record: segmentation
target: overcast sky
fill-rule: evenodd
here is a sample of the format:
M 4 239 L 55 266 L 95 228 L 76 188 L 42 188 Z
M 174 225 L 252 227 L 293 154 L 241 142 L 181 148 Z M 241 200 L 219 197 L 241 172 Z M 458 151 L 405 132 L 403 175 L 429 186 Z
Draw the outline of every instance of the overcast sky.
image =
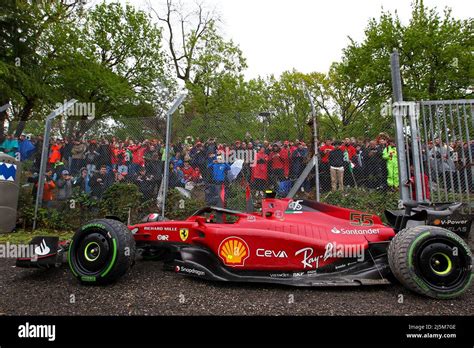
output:
M 412 0 L 204 0 L 204 2 L 216 7 L 223 20 L 222 28 L 225 36 L 234 40 L 243 51 L 249 66 L 245 73 L 249 79 L 260 75 L 279 74 L 286 70 L 296 69 L 304 73 L 313 71 L 326 72 L 332 62 L 340 60 L 342 50 L 348 43 L 348 35 L 360 42 L 363 37 L 365 28 L 369 19 L 380 15 L 382 8 L 392 12 L 397 11 L 402 21 L 409 22 Z M 425 0 L 425 5 L 438 8 L 440 12 L 447 6 L 452 8 L 455 18 L 465 18 L 472 17 L 474 13 L 474 1 L 466 0 Z M 121 0 L 135 5 L 146 10 L 146 0 Z M 153 4 L 163 3 L 164 0 L 152 0 Z M 186 3 L 193 0 L 181 0 Z

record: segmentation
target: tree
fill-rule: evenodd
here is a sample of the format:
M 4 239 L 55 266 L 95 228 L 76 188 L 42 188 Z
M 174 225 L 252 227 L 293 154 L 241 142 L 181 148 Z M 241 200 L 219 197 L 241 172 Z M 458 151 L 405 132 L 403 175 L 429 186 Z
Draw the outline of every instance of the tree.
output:
M 12 100 L 15 110 L 10 126 L 16 123 L 16 136 L 22 132 L 27 121 L 33 118 L 41 119 L 59 102 L 73 97 L 82 103 L 93 103 L 95 107 L 95 118 L 85 117 L 71 118 L 71 122 L 64 123 L 63 135 L 82 134 L 102 117 L 140 117 L 153 116 L 162 113 L 169 96 L 162 93 L 165 88 L 171 90 L 175 87 L 165 68 L 165 55 L 161 49 L 161 31 L 143 11 L 139 11 L 129 5 L 123 6 L 118 3 L 102 3 L 86 11 L 76 11 L 79 1 L 56 0 L 48 2 L 11 1 L 4 5 L 4 14 L 1 18 L 2 34 L 0 73 L 0 101 Z
M 7 101 L 12 101 L 16 111 L 15 117 L 18 122 L 15 135 L 21 134 L 35 107 L 51 97 L 53 81 L 57 74 L 55 61 L 61 49 L 60 43 L 51 36 L 52 29 L 60 25 L 68 25 L 68 19 L 73 16 L 78 1 L 66 0 L 60 0 L 34 3 L 36 2 L 7 0 L 0 5 L 0 63 L 0 104 L 4 105 Z M 5 117 L 5 112 L 0 117 L 0 136 L 3 136 Z
M 80 122 L 70 123 L 71 128 L 79 129 L 81 134 L 103 117 L 110 117 L 117 119 L 124 117 L 144 117 L 155 116 L 164 110 L 168 96 L 161 93 L 163 89 L 173 89 L 173 83 L 165 68 L 165 55 L 161 48 L 161 30 L 151 22 L 151 17 L 129 5 L 123 6 L 118 3 L 101 3 L 91 10 L 87 15 L 78 37 L 82 51 L 77 55 L 72 48 L 69 61 L 77 63 L 68 65 L 62 75 L 62 82 L 69 97 L 75 97 L 79 100 L 94 103 L 96 107 L 96 117 L 92 119 L 84 119 Z
M 306 75 L 305 80 L 309 90 L 313 96 L 316 106 L 320 112 L 319 118 L 321 125 L 320 133 L 327 137 L 335 137 L 358 136 L 363 135 L 366 128 L 365 124 L 360 126 L 360 120 L 368 110 L 367 106 L 370 98 L 366 85 L 357 85 L 346 73 L 344 63 L 333 63 L 327 74 L 319 73 L 311 73 Z
M 225 40 L 220 33 L 217 25 L 219 21 L 218 15 L 213 11 L 206 9 L 203 4 L 197 3 L 194 8 L 189 9 L 171 0 L 167 0 L 164 11 L 159 11 L 150 6 L 151 10 L 155 13 L 158 19 L 163 25 L 166 33 L 171 64 L 177 79 L 183 81 L 190 94 L 186 102 L 187 115 L 191 118 L 199 114 L 203 115 L 212 114 L 224 110 L 231 113 L 240 111 L 236 103 L 219 106 L 223 101 L 219 95 L 223 85 L 243 86 L 242 72 L 246 67 L 246 61 L 239 47 L 230 40 Z
M 193 97 L 187 102 L 184 114 L 176 115 L 173 122 L 175 131 L 179 131 L 181 137 L 188 135 L 198 136 L 205 139 L 218 136 L 221 141 L 231 141 L 244 138 L 247 132 L 256 138 L 261 136 L 260 129 L 261 125 L 257 119 L 258 114 L 263 110 L 267 99 L 265 83 L 263 79 L 258 79 L 247 81 L 241 76 L 223 75 L 210 80 L 210 88 L 213 93 L 207 96 L 199 86 L 191 85 L 191 93 Z
M 284 71 L 278 80 L 274 76 L 270 76 L 268 81 L 270 97 L 271 108 L 275 113 L 269 117 L 269 136 L 271 140 L 292 139 L 303 139 L 308 135 L 307 120 L 310 113 L 310 105 L 305 93 L 307 79 L 306 75 L 295 70 L 291 71 Z
M 437 10 L 425 7 L 422 0 L 416 0 L 413 5 L 411 21 L 406 26 L 402 24 L 397 14 L 383 12 L 378 20 L 372 18 L 365 31 L 365 38 L 360 44 L 351 39 L 350 43 L 343 51 L 342 67 L 345 75 L 356 85 L 360 88 L 364 88 L 368 94 L 368 100 L 372 107 L 390 98 L 391 94 L 391 81 L 389 61 L 392 50 L 396 48 L 400 53 L 400 61 L 402 76 L 404 100 L 439 99 L 452 99 L 465 98 L 471 93 L 470 88 L 474 74 L 474 61 L 472 55 L 474 48 L 473 19 L 459 20 L 453 18 L 448 8 L 441 17 Z
M 217 24 L 220 20 L 215 11 L 208 10 L 202 3 L 196 3 L 195 8 L 189 10 L 180 4 L 176 4 L 173 0 L 166 0 L 166 7 L 162 15 L 149 4 L 150 9 L 154 12 L 160 22 L 162 22 L 167 33 L 168 46 L 172 65 L 178 78 L 186 83 L 190 82 L 196 85 L 207 74 L 211 73 L 218 74 L 224 71 L 235 73 L 240 73 L 246 66 L 241 50 L 231 41 L 226 41 L 219 32 Z

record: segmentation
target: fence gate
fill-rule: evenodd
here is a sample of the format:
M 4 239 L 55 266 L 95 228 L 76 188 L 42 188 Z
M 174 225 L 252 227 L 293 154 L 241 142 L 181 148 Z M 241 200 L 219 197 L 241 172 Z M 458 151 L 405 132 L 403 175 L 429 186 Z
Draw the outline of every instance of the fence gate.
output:
M 470 211 L 474 211 L 474 100 L 450 100 L 442 101 L 400 102 L 394 103 L 393 110 L 397 123 L 398 143 L 399 154 L 400 180 L 401 200 L 414 199 L 421 201 L 444 202 L 463 202 Z

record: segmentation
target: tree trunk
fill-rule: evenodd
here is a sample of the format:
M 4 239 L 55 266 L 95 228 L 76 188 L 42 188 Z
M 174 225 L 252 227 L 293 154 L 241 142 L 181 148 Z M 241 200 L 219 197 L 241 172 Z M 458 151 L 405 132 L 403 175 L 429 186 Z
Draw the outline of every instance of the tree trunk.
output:
M 34 106 L 35 99 L 31 98 L 28 98 L 25 105 L 21 111 L 19 115 L 19 122 L 16 128 L 15 134 L 15 137 L 19 137 L 23 132 L 26 125 L 26 121 L 28 121 Z
M 5 136 L 5 121 L 7 118 L 7 110 L 5 110 L 0 112 L 0 142 L 1 144 L 4 140 Z M 7 104 L 9 101 L 9 100 L 5 98 L 1 98 L 3 99 L 0 99 L 0 107 Z
M 80 138 L 88 132 L 96 122 L 98 120 L 96 119 L 91 119 L 93 120 L 79 122 L 79 129 L 76 131 L 75 136 L 78 140 Z

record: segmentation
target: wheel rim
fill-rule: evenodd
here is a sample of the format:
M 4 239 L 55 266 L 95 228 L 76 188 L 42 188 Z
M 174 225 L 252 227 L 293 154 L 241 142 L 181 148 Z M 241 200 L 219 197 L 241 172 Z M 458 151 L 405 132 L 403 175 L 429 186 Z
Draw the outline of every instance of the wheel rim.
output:
M 439 252 L 441 253 L 436 253 L 431 257 L 430 264 L 431 267 L 433 272 L 438 275 L 442 276 L 447 274 L 453 269 L 452 264 L 451 258 L 447 255 L 444 253 Z
M 97 276 L 108 266 L 111 255 L 112 246 L 104 231 L 96 230 L 84 236 L 75 243 L 75 248 L 73 255 L 74 262 L 81 274 L 91 276 Z
M 96 261 L 99 258 L 101 249 L 100 248 L 99 244 L 95 242 L 91 242 L 87 244 L 84 251 L 84 256 L 87 261 L 92 262 Z
M 430 238 L 418 246 L 414 257 L 415 271 L 420 278 L 431 288 L 437 291 L 450 291 L 456 289 L 465 282 L 466 278 L 470 276 L 468 257 L 463 253 L 463 247 L 456 242 L 447 238 L 439 237 L 437 238 Z

